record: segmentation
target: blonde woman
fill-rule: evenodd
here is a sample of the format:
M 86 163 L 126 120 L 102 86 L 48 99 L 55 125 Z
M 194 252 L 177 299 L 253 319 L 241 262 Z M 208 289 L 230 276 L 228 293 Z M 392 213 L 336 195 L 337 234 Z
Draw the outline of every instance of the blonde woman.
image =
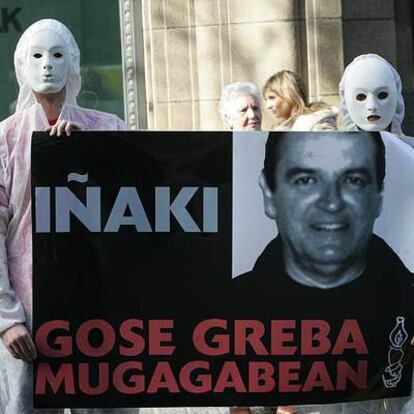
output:
M 287 70 L 282 70 L 271 76 L 266 82 L 262 90 L 262 94 L 265 102 L 265 106 L 274 118 L 276 122 L 271 126 L 271 130 L 313 131 L 328 130 L 337 130 L 337 110 L 323 102 L 315 102 L 308 105 L 305 92 L 305 86 L 302 79 L 297 73 Z

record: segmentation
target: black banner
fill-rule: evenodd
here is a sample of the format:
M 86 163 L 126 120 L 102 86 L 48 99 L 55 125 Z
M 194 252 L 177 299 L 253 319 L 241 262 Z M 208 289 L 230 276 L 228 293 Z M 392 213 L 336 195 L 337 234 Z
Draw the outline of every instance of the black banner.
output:
M 255 259 L 255 265 L 236 278 L 234 250 L 236 187 L 243 189 L 234 160 L 237 156 L 231 132 L 89 132 L 58 140 L 45 134 L 34 133 L 32 151 L 34 333 L 39 355 L 35 363 L 34 392 L 36 408 L 54 407 L 263 406 L 351 401 L 408 395 L 411 389 L 412 351 L 409 345 L 414 329 L 412 314 L 413 276 L 381 238 L 371 235 L 373 222 L 363 211 L 381 197 L 375 182 L 378 162 L 370 169 L 371 146 L 358 167 L 352 152 L 361 150 L 333 133 L 334 147 L 347 146 L 333 166 L 322 160 L 309 167 L 314 157 L 305 157 L 317 147 L 304 149 L 302 159 L 289 158 L 289 148 L 279 149 L 277 172 L 282 174 L 285 163 L 308 164 L 300 168 L 286 166 L 286 182 L 276 177 L 276 188 L 269 189 L 261 182 L 267 216 L 274 214 L 280 232 Z M 336 262 L 347 263 L 357 254 L 361 256 L 364 272 L 329 287 L 322 276 L 320 287 L 290 277 L 287 248 L 290 242 L 317 264 L 337 255 Z M 298 145 L 317 142 L 317 135 L 298 134 Z M 257 151 L 263 151 L 264 139 L 257 139 Z M 312 242 L 300 250 L 303 239 Z M 358 136 L 365 143 L 371 138 Z M 341 190 L 329 193 L 336 185 Z M 305 223 L 297 232 L 295 225 Z

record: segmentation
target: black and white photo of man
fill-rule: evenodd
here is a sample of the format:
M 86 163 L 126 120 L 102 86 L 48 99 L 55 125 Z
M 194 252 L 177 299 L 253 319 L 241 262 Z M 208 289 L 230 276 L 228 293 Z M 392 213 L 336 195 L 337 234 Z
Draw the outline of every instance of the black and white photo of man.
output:
M 265 214 L 276 222 L 279 236 L 271 242 L 260 256 L 252 273 L 271 249 L 282 255 L 284 271 L 289 278 L 300 285 L 325 289 L 336 288 L 352 282 L 363 276 L 369 266 L 368 258 L 372 250 L 389 255 L 399 262 L 398 258 L 380 238 L 372 234 L 375 221 L 381 213 L 382 196 L 385 173 L 385 163 L 384 146 L 379 134 L 375 133 L 271 133 L 267 142 L 264 166 L 259 181 L 263 194 Z M 409 274 L 402 263 L 401 268 Z
M 244 303 L 244 310 L 237 312 L 238 317 L 269 319 L 314 320 L 330 320 L 330 332 L 334 333 L 343 321 L 351 319 L 357 321 L 367 345 L 369 363 L 376 373 L 387 368 L 386 352 L 390 344 L 390 334 L 399 321 L 403 321 L 406 335 L 400 349 L 408 349 L 412 331 L 414 278 L 399 258 L 381 238 L 373 234 L 374 223 L 381 213 L 385 167 L 385 150 L 380 135 L 372 132 L 344 133 L 333 132 L 313 133 L 270 133 L 267 143 L 264 166 L 259 180 L 263 195 L 265 214 L 276 222 L 278 234 L 258 257 L 252 270 L 237 277 L 232 281 L 238 304 Z M 410 389 L 411 366 L 404 370 L 401 364 L 399 374 L 391 373 L 393 387 L 388 387 L 387 373 L 369 385 L 380 395 L 392 396 L 392 389 L 405 382 Z M 289 341 L 294 344 L 297 339 L 292 331 Z
M 260 179 L 260 184 L 263 191 L 266 215 L 275 220 L 279 230 L 287 274 L 294 280 L 304 285 L 325 288 L 335 287 L 348 283 L 362 275 L 366 265 L 366 254 L 374 223 L 381 210 L 383 183 L 385 174 L 384 151 L 380 137 L 362 137 L 350 134 L 332 134 L 328 137 L 324 134 L 309 135 L 297 134 L 293 136 L 270 137 L 263 172 Z

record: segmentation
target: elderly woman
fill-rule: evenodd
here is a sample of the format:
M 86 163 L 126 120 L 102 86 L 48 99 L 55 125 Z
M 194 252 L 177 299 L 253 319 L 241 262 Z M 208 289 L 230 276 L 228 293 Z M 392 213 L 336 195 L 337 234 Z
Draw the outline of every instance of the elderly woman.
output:
M 219 110 L 223 120 L 227 128 L 237 131 L 257 131 L 261 129 L 262 114 L 261 109 L 260 94 L 256 85 L 250 82 L 237 82 L 227 85 L 223 88 L 219 106 Z
M 375 54 L 367 54 L 356 57 L 346 68 L 339 86 L 341 101 L 341 110 L 344 118 L 345 128 L 351 130 L 380 131 L 386 147 L 386 161 L 387 165 L 382 213 L 376 224 L 375 233 L 382 237 L 393 249 L 410 269 L 414 270 L 414 259 L 412 235 L 414 230 L 410 228 L 414 201 L 412 178 L 414 174 L 414 151 L 403 142 L 413 147 L 414 138 L 406 136 L 403 132 L 401 126 L 404 118 L 405 110 L 404 100 L 402 94 L 402 83 L 398 73 L 390 63 L 380 56 Z M 398 399 L 385 400 L 351 404 L 347 404 L 343 409 L 343 414 L 356 414 L 361 412 L 370 414 L 385 413 L 393 413 L 406 414 L 414 412 L 414 400 Z
M 94 130 L 114 130 L 125 129 L 124 123 L 115 115 L 82 108 L 77 105 L 76 98 L 81 88 L 80 67 L 80 52 L 72 33 L 61 23 L 51 18 L 34 23 L 23 33 L 17 45 L 14 56 L 15 70 L 20 89 L 15 113 L 0 124 L 0 315 L 0 412 L 8 414 L 22 414 L 33 413 L 32 400 L 31 367 L 29 363 L 37 354 L 30 334 L 32 317 L 32 257 L 30 171 L 31 137 L 33 131 L 50 131 L 51 135 L 71 134 L 73 129 Z M 46 410 L 47 413 L 63 413 L 63 410 Z M 77 413 L 91 411 L 87 410 L 72 410 Z M 92 410 L 95 414 L 107 410 Z M 111 412 L 125 412 L 117 409 Z M 127 411 L 136 413 L 136 409 Z

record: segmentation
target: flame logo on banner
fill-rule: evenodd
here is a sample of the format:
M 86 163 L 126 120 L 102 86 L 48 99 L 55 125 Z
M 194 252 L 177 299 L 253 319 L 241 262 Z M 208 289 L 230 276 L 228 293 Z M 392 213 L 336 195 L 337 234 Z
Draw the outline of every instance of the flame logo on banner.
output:
M 396 318 L 396 324 L 389 334 L 390 344 L 388 354 L 388 364 L 382 376 L 383 382 L 386 388 L 395 388 L 401 380 L 403 366 L 401 362 L 403 360 L 404 354 L 402 347 L 408 338 L 408 334 L 405 329 L 405 318 L 400 316 Z

